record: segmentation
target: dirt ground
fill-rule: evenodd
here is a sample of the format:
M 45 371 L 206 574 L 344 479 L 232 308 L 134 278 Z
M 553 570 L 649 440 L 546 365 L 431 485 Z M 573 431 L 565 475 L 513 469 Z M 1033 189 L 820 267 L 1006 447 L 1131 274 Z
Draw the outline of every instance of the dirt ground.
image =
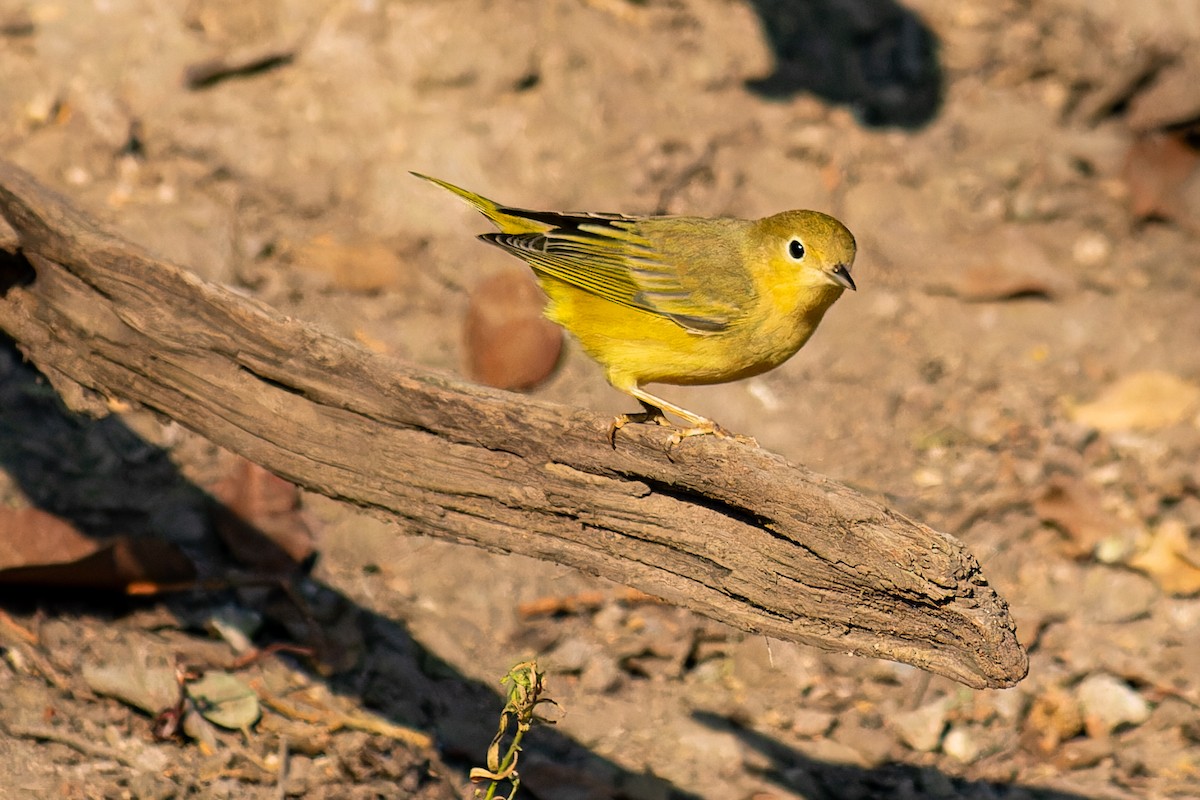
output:
M 973 691 L 902 665 L 837 656 L 754 637 L 551 564 L 412 537 L 322 496 L 303 495 L 303 519 L 316 540 L 317 566 L 301 587 L 307 617 L 266 589 L 223 590 L 137 601 L 42 586 L 6 589 L 0 631 L 0 798 L 468 797 L 466 770 L 482 764 L 503 704 L 499 679 L 520 659 L 539 657 L 558 724 L 534 728 L 526 740 L 519 796 L 550 800 L 716 798 L 1200 798 L 1200 430 L 1200 6 L 1190 2 L 1083 0 L 791 0 L 189 0 L 0 0 L 0 152 L 132 241 L 298 317 L 422 365 L 461 372 L 468 360 L 462 329 L 475 286 L 521 265 L 472 238 L 487 222 L 448 195 L 407 175 L 417 169 L 522 207 L 757 217 L 792 207 L 836 213 L 858 237 L 857 292 L 841 298 L 809 345 L 781 369 L 741 383 L 662 392 L 794 461 L 845 482 L 967 543 L 1013 611 L 1031 658 L 1030 676 L 1010 691 Z M 203 491 L 238 472 L 229 455 L 147 410 L 131 409 L 99 421 L 69 415 L 8 342 L 0 352 L 0 496 L 9 510 L 35 505 L 89 531 L 167 537 L 211 575 L 227 565 Z M 257 615 L 256 642 L 320 643 L 324 667 L 282 652 L 237 670 L 264 700 L 261 720 L 245 729 L 155 739 L 151 715 L 97 677 L 157 664 L 228 664 L 234 656 L 212 620 Z M 533 391 L 540 397 L 609 414 L 632 409 L 571 342 L 554 373 Z M 544 616 L 521 605 L 548 598 L 589 600 Z M 305 692 L 308 711 L 265 701 Z

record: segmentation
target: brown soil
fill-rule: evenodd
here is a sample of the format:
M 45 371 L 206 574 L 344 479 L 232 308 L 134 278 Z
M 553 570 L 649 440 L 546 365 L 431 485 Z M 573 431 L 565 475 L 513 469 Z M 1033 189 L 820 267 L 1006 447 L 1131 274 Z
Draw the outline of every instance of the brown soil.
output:
M 1200 185 L 1195 170 L 1200 17 L 1190 3 L 1040 2 L 834 0 L 408 0 L 323 3 L 306 0 L 75 3 L 0 0 L 0 144 L 6 156 L 134 242 L 295 315 L 428 367 L 465 370 L 464 329 L 473 288 L 517 263 L 473 239 L 487 221 L 407 172 L 418 169 L 522 207 L 749 216 L 808 206 L 837 214 L 858 237 L 857 292 L 839 300 L 808 347 L 776 372 L 730 385 L 662 390 L 664 395 L 967 542 L 1014 611 L 1031 658 L 1030 677 L 1010 691 L 972 691 L 895 664 L 833 656 L 741 633 L 553 565 L 425 539 L 398 540 L 386 525 L 318 495 L 303 498 L 320 549 L 303 619 L 263 589 L 135 603 L 48 589 L 9 591 L 0 623 L 0 798 L 453 797 L 465 792 L 467 768 L 482 764 L 503 703 L 498 682 L 513 663 L 537 654 L 564 714 L 527 737 L 519 796 L 546 798 L 1186 798 L 1200 795 L 1200 601 L 1186 583 L 1200 551 L 1200 409 L 1189 393 L 1200 381 Z M 231 470 L 226 454 L 142 409 L 95 421 L 67 415 L 10 346 L 0 361 L 0 491 L 6 506 L 39 505 L 87 531 L 166 535 L 211 572 L 222 563 L 202 491 Z M 435 736 L 436 750 L 270 709 L 247 735 L 219 733 L 210 752 L 189 738 L 155 741 L 149 715 L 89 689 L 88 666 L 149 657 L 215 664 L 232 658 L 204 629 L 214 612 L 230 608 L 263 612 L 262 641 L 321 641 L 328 674 L 283 654 L 247 669 L 270 685 L 328 688 L 350 708 Z M 608 413 L 633 410 L 572 343 L 537 396 Z M 1096 417 L 1113 385 L 1151 370 L 1181 380 L 1110 403 L 1127 421 Z M 523 616 L 520 603 L 598 593 L 599 601 L 567 614 Z M 286 782 L 278 785 L 280 749 L 288 751 Z

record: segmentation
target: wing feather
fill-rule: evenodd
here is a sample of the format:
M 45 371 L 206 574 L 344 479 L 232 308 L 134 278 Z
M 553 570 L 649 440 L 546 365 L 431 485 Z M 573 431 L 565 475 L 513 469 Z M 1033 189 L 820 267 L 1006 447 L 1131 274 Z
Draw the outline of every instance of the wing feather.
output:
M 483 234 L 481 238 L 527 261 L 538 274 L 559 280 L 617 304 L 658 315 L 696 333 L 714 333 L 727 329 L 738 321 L 741 311 L 737 305 L 708 293 L 683 258 L 663 252 L 663 244 L 642 230 L 648 220 L 613 214 L 563 214 L 503 208 L 505 214 L 521 217 L 548 226 L 545 231 Z

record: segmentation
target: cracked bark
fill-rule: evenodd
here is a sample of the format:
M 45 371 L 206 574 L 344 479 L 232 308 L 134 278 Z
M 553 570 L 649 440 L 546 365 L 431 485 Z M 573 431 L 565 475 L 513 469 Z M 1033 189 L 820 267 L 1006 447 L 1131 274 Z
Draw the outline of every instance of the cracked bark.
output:
M 959 541 L 898 514 L 831 480 L 762 450 L 708 436 L 689 440 L 665 454 L 666 432 L 648 425 L 623 428 L 615 452 L 605 439 L 609 418 L 484 388 L 380 356 L 164 262 L 105 232 L 19 169 L 0 162 L 0 213 L 16 234 L 0 237 L 0 312 L 0 324 L 75 409 L 105 414 L 107 396 L 141 403 L 306 488 L 371 510 L 396 522 L 400 530 L 551 560 L 646 591 L 739 628 L 828 650 L 902 661 L 977 687 L 1008 687 L 1026 675 L 1027 661 L 1005 601 L 988 585 L 977 562 Z

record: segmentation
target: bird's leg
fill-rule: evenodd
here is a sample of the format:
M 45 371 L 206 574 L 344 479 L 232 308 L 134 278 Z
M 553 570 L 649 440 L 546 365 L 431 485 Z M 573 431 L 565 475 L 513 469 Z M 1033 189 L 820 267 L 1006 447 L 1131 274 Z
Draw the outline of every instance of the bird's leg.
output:
M 614 427 L 610 428 L 610 440 L 615 444 L 615 430 L 630 421 L 654 421 L 658 424 L 670 424 L 663 414 L 664 410 L 688 422 L 689 427 L 675 429 L 671 435 L 668 446 L 673 447 L 685 438 L 700 435 L 715 435 L 757 445 L 754 439 L 729 432 L 710 419 L 703 417 L 648 393 L 636 385 L 623 390 L 640 401 L 647 410 L 646 414 L 657 412 L 648 419 L 639 419 L 643 414 L 625 415 L 614 422 Z
M 615 449 L 615 437 L 617 430 L 629 423 L 652 423 L 667 426 L 672 426 L 662 409 L 655 405 L 640 398 L 637 398 L 644 408 L 642 412 L 623 414 L 615 418 L 609 428 L 609 437 L 611 446 Z

